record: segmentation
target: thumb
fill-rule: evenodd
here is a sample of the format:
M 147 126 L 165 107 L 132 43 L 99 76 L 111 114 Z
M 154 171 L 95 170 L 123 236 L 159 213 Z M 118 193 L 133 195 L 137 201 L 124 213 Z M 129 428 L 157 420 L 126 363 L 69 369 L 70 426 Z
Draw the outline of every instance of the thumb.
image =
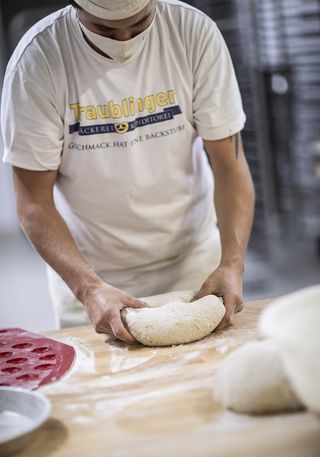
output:
M 191 301 L 195 301 L 200 299 L 210 294 L 209 290 L 206 288 L 201 288 L 194 296 L 191 300 Z

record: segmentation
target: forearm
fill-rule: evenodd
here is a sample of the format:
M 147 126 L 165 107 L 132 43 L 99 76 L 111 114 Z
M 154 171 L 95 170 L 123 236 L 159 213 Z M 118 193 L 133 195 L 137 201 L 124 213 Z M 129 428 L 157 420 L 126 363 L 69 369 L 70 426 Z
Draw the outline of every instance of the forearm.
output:
M 53 190 L 58 174 L 57 170 L 36 171 L 13 167 L 13 175 L 16 197 L 17 212 L 22 226 L 28 237 L 44 260 L 58 273 L 70 288 L 76 297 L 83 303 L 96 331 L 104 333 L 112 333 L 118 338 L 129 343 L 135 340 L 125 328 L 121 319 L 120 311 L 125 307 L 141 307 L 145 306 L 140 300 L 102 281 L 95 273 L 90 265 L 82 256 L 65 222 L 56 209 L 53 196 Z
M 19 218 L 23 229 L 34 246 L 43 259 L 59 274 L 79 300 L 84 302 L 87 290 L 101 283 L 100 278 L 96 275 L 91 267 L 82 256 L 65 222 L 53 205 L 44 208 L 41 204 L 35 203 L 31 203 L 18 211 Z
M 243 271 L 243 265 L 252 226 L 255 197 L 253 183 L 248 168 L 245 168 L 240 170 L 232 169 L 220 176 L 215 176 L 215 188 L 214 199 L 220 233 L 222 250 L 221 263 L 222 266 L 238 266 L 241 272 Z

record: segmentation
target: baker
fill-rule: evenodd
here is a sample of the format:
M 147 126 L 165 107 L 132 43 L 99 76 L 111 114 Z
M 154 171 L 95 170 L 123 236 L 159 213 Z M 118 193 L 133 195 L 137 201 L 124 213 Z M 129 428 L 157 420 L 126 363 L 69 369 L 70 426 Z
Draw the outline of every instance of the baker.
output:
M 244 259 L 253 218 L 254 190 L 242 146 L 240 132 L 245 124 L 245 116 L 232 63 L 224 41 L 215 23 L 200 11 L 180 1 L 169 0 L 77 0 L 70 5 L 41 20 L 24 35 L 8 63 L 3 87 L 1 123 L 4 146 L 4 162 L 12 164 L 18 215 L 23 229 L 48 266 L 49 290 L 63 326 L 83 324 L 89 316 L 96 331 L 110 333 L 127 343 L 134 340 L 124 327 L 119 314 L 122 308 L 146 306 L 138 297 L 176 290 L 191 289 L 198 291 L 195 299 L 212 293 L 223 297 L 226 313 L 220 327 L 224 326 L 242 306 L 242 280 Z

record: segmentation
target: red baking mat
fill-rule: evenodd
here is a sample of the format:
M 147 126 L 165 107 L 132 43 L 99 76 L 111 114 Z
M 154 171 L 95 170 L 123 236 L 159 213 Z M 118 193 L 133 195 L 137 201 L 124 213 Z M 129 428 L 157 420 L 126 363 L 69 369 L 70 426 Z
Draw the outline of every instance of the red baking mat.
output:
M 61 378 L 71 366 L 75 357 L 75 351 L 73 347 L 25 330 L 17 328 L 7 328 L 5 329 L 0 329 L 0 386 L 9 386 L 22 387 L 33 390 L 43 385 L 48 384 Z

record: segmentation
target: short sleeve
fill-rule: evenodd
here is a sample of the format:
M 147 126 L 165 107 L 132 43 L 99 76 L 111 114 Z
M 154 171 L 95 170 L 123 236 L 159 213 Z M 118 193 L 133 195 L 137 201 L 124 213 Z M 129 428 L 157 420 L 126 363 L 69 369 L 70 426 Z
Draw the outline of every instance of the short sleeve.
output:
M 1 105 L 1 129 L 4 148 L 3 162 L 11 164 L 18 167 L 37 171 L 58 169 L 61 159 L 63 144 L 63 121 L 54 104 L 54 97 L 50 95 L 50 90 L 46 90 L 36 81 L 24 79 L 18 69 L 8 69 L 5 76 L 3 87 Z
M 206 140 L 216 140 L 225 138 L 234 134 L 243 129 L 246 118 L 245 114 L 243 110 L 240 92 L 230 55 L 224 40 L 218 28 L 214 22 L 210 20 L 207 24 L 207 29 L 203 31 L 205 37 L 200 41 L 197 53 L 198 57 L 194 71 L 193 102 L 193 116 L 196 129 L 199 136 Z

